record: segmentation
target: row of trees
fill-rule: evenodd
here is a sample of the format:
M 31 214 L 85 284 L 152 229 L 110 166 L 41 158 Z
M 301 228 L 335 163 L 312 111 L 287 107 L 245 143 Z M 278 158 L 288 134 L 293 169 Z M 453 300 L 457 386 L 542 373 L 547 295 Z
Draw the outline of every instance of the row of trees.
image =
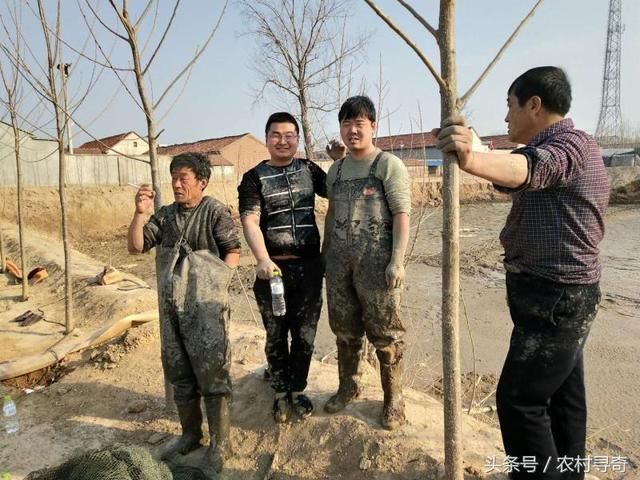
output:
M 21 145 L 26 136 L 24 130 L 48 131 L 41 125 L 53 125 L 49 134 L 57 143 L 62 236 L 65 262 L 65 316 L 67 333 L 73 330 L 73 295 L 71 277 L 71 250 L 65 192 L 65 137 L 71 121 L 84 133 L 95 139 L 75 114 L 103 75 L 114 75 L 144 118 L 149 146 L 149 164 L 157 209 L 161 204 L 157 149 L 159 130 L 157 118 L 159 109 L 167 102 L 178 85 L 184 85 L 193 67 L 213 40 L 227 8 L 226 0 L 215 15 L 201 45 L 172 76 L 163 71 L 155 84 L 164 83 L 160 96 L 152 96 L 152 67 L 169 40 L 182 0 L 176 0 L 170 5 L 159 0 L 149 0 L 132 11 L 127 0 L 109 0 L 107 11 L 101 11 L 102 1 L 78 0 L 74 6 L 81 14 L 88 35 L 80 48 L 65 41 L 61 1 L 14 0 L 6 3 L 6 14 L 1 15 L 0 70 L 4 95 L 0 96 L 12 129 L 17 178 L 18 221 L 23 275 L 23 299 L 28 297 L 26 274 L 22 179 L 21 174 Z M 311 116 L 336 110 L 344 99 L 358 90 L 355 74 L 362 61 L 368 38 L 366 34 L 348 35 L 348 0 L 240 0 L 252 34 L 258 39 L 256 69 L 260 77 L 259 99 L 275 92 L 294 101 L 298 107 L 307 155 L 313 159 L 314 139 Z M 447 479 L 462 480 L 460 425 L 460 379 L 458 345 L 459 257 L 458 169 L 455 157 L 446 159 L 444 171 L 443 280 L 443 348 L 445 411 L 445 461 Z M 403 0 L 396 1 L 413 16 L 436 41 L 440 56 L 439 70 L 410 37 L 371 0 L 363 0 L 417 55 L 435 81 L 440 91 L 442 120 L 460 111 L 525 23 L 543 2 L 538 0 L 479 77 L 462 96 L 457 92 L 455 43 L 455 0 L 439 0 L 438 25 L 432 25 L 419 11 Z M 41 45 L 36 46 L 32 38 L 27 42 L 23 34 L 24 17 L 36 18 L 41 34 Z M 130 56 L 124 65 L 115 65 L 111 53 L 119 45 L 124 45 Z M 73 74 L 78 64 L 90 65 L 91 76 L 74 82 Z M 158 11 L 168 8 L 164 26 L 157 27 Z M 66 64 L 62 52 L 75 58 Z M 68 98 L 68 90 L 74 91 L 73 98 Z M 385 87 L 380 79 L 380 92 Z

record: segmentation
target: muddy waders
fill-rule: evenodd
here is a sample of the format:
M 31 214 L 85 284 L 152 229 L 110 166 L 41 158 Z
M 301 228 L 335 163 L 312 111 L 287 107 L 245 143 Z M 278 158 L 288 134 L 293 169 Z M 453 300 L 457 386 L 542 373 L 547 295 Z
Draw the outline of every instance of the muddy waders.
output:
M 333 205 L 334 223 L 332 232 L 326 243 L 326 277 L 329 318 L 330 326 L 337 339 L 339 375 L 339 390 L 325 405 L 326 412 L 333 413 L 342 409 L 359 394 L 358 382 L 360 375 L 359 364 L 364 334 L 375 347 L 381 366 L 381 378 L 384 395 L 384 404 L 381 422 L 385 428 L 396 428 L 405 422 L 401 377 L 404 327 L 399 316 L 401 288 L 388 289 L 384 273 L 391 259 L 393 240 L 393 217 L 388 206 L 382 181 L 374 176 L 380 157 L 385 153 L 380 153 L 373 162 L 366 178 L 342 180 L 341 175 L 343 159 L 338 167 L 331 200 Z
M 220 470 L 225 456 L 222 451 L 228 452 L 229 434 L 229 402 L 231 394 L 230 365 L 231 361 L 228 335 L 230 311 L 228 301 L 228 288 L 233 270 L 209 250 L 192 250 L 184 239 L 192 223 L 187 221 L 184 231 L 174 247 L 157 247 L 156 258 L 160 313 L 161 355 L 165 375 L 173 387 L 175 401 L 183 432 L 182 437 L 161 454 L 162 458 L 169 458 L 178 453 L 183 454 L 198 447 L 202 436 L 202 414 L 199 400 L 204 397 L 212 444 L 205 457 L 205 466 Z

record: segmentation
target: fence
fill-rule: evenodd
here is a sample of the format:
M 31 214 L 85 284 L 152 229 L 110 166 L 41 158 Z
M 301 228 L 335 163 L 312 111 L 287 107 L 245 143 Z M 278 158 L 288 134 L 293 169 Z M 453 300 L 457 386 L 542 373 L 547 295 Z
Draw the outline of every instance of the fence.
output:
M 66 156 L 65 185 L 125 185 L 129 183 L 138 184 L 151 182 L 150 169 L 147 156 L 137 156 L 136 159 L 117 155 L 84 155 L 77 154 Z M 24 186 L 35 187 L 49 187 L 58 185 L 59 169 L 57 151 L 46 155 L 40 154 L 27 149 L 22 156 L 22 176 Z M 0 162 L 0 186 L 13 186 L 17 185 L 15 160 L 13 155 L 7 155 Z M 161 183 L 170 183 L 171 179 L 169 171 L 169 166 L 172 156 L 159 155 L 159 171 Z M 212 180 L 228 180 L 235 176 L 234 167 L 220 166 L 213 166 L 212 171 Z

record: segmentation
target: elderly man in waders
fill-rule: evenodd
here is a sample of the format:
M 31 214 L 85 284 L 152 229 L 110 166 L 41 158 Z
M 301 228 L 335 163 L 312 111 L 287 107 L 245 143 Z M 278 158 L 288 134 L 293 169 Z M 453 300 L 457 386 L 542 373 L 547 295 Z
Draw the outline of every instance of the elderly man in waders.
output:
M 339 377 L 339 389 L 324 406 L 329 414 L 342 410 L 348 403 L 359 395 L 359 364 L 364 334 L 376 348 L 376 354 L 379 359 L 384 400 L 381 422 L 386 429 L 394 430 L 405 423 L 404 404 L 402 397 L 402 364 L 404 327 L 400 317 L 400 300 L 404 275 L 404 258 L 409 232 L 410 194 L 408 173 L 403 163 L 398 157 L 382 151 L 373 144 L 376 116 L 374 105 L 368 97 L 359 96 L 348 98 L 339 111 L 341 137 L 349 152 L 347 156 L 332 165 L 327 176 L 327 189 L 329 204 L 325 234 L 327 300 L 330 326 L 337 338 Z
M 210 446 L 205 455 L 203 467 L 221 471 L 225 459 L 231 452 L 229 441 L 230 418 L 229 403 L 232 390 L 229 372 L 230 366 L 228 288 L 233 270 L 239 262 L 240 240 L 229 211 L 222 203 L 202 194 L 209 181 L 211 170 L 208 160 L 203 154 L 187 154 L 175 156 L 170 165 L 175 203 L 161 207 L 145 225 L 145 212 L 153 205 L 154 191 L 147 185 L 141 186 L 135 197 L 136 210 L 128 232 L 128 245 L 130 253 L 142 253 L 156 247 L 156 266 L 159 302 L 162 362 L 166 378 L 171 383 L 182 429 L 182 436 L 161 453 L 162 459 L 168 459 L 177 454 L 185 454 L 199 447 L 203 434 L 200 401 L 204 399 L 211 441 Z

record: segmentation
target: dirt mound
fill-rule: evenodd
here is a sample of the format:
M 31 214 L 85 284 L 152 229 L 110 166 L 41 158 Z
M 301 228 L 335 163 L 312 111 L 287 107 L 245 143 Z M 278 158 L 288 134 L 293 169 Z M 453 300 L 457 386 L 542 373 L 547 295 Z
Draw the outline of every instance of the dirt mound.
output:
M 609 176 L 610 190 L 610 203 L 636 203 L 640 202 L 640 167 L 609 167 L 607 170 Z

